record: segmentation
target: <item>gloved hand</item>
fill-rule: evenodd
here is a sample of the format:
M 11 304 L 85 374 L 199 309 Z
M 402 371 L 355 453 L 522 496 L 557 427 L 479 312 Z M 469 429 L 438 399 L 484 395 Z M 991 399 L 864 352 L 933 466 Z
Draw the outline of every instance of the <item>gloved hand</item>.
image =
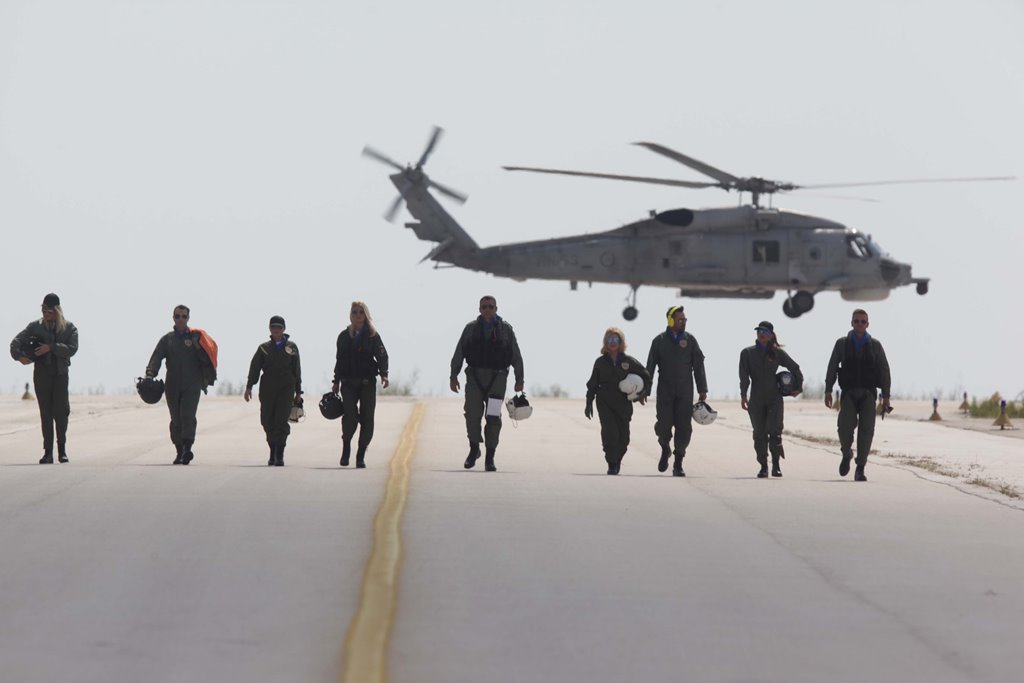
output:
M 593 401 L 588 401 L 586 405 L 585 412 L 584 411 L 585 416 L 588 420 L 592 419 L 593 413 Z

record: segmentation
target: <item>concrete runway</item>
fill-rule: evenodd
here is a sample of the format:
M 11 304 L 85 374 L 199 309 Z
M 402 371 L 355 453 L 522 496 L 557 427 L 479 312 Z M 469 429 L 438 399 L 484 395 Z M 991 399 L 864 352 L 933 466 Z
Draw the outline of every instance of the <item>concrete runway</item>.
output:
M 619 477 L 605 476 L 597 422 L 584 419 L 582 400 L 538 400 L 534 418 L 503 429 L 497 474 L 465 470 L 461 399 L 381 399 L 368 470 L 338 469 L 340 425 L 314 414 L 293 430 L 284 468 L 268 468 L 256 404 L 222 397 L 203 399 L 193 465 L 173 467 L 164 406 L 144 406 L 136 397 L 74 397 L 68 465 L 40 466 L 35 405 L 0 398 L 0 675 L 3 681 L 710 681 L 1011 681 L 1024 669 L 1024 506 L 1016 499 L 967 481 L 979 471 L 1014 484 L 1024 453 L 1022 440 L 904 420 L 880 425 L 866 484 L 838 477 L 833 414 L 808 400 L 787 403 L 787 440 L 783 479 L 758 480 L 746 417 L 734 404 L 717 405 L 722 418 L 710 427 L 696 427 L 683 479 L 657 474 L 652 405 L 636 409 L 631 447 Z M 960 453 L 966 460 L 964 476 L 909 465 L 934 451 L 943 463 Z M 422 402 L 422 422 L 399 441 Z

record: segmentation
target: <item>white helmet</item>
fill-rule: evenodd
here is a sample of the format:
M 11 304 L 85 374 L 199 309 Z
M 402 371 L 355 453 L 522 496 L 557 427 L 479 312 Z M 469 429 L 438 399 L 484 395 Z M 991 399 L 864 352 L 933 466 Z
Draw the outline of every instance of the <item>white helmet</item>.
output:
M 510 418 L 514 421 L 523 420 L 529 418 L 532 414 L 532 407 L 529 403 L 524 393 L 510 397 L 506 402 L 506 408 Z
M 644 388 L 644 382 L 643 378 L 636 374 L 630 373 L 624 379 L 619 382 L 619 390 L 626 394 L 630 401 L 634 401 L 638 399 L 640 394 Z
M 692 413 L 694 421 L 701 425 L 709 425 L 714 422 L 718 415 L 718 413 L 714 410 L 704 401 L 699 401 L 694 404 Z

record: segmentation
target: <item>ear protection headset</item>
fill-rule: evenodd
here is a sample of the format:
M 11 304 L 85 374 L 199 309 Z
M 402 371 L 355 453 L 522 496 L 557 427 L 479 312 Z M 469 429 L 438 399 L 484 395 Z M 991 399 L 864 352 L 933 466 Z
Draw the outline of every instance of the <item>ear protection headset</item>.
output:
M 667 326 L 671 327 L 674 325 L 674 321 L 673 317 L 675 312 L 684 310 L 684 306 L 673 306 L 668 308 L 666 315 Z

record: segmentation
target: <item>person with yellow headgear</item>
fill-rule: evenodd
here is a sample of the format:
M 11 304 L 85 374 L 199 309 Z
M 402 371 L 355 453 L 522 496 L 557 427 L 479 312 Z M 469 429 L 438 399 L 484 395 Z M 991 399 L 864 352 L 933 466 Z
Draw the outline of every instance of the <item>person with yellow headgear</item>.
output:
M 670 455 L 674 455 L 673 476 L 685 477 L 682 463 L 692 435 L 692 418 L 694 382 L 701 402 L 706 399 L 708 391 L 704 361 L 705 357 L 695 337 L 686 331 L 687 318 L 683 306 L 672 306 L 666 313 L 667 329 L 652 340 L 646 367 L 649 374 L 653 375 L 658 368 L 658 384 L 656 396 L 656 424 L 655 429 L 661 449 L 658 472 L 666 472 Z

